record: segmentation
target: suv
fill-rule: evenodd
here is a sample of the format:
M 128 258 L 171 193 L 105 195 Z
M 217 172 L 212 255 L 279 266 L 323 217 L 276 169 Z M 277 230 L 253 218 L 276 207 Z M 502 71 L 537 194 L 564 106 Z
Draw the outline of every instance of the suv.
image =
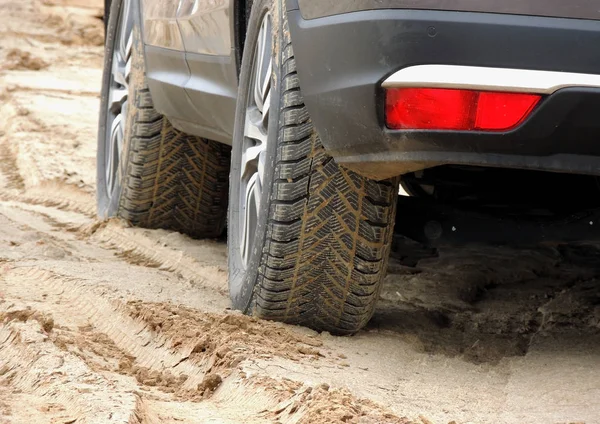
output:
M 461 182 L 490 181 L 501 187 L 498 174 L 485 174 L 485 169 L 498 168 L 600 175 L 600 3 L 596 0 L 420 0 L 112 0 L 109 9 L 98 143 L 98 213 L 101 218 L 117 216 L 142 227 L 174 229 L 199 238 L 219 238 L 227 229 L 230 295 L 235 308 L 254 315 L 341 334 L 355 333 L 371 318 L 386 271 L 396 220 L 410 230 L 423 217 L 397 212 L 399 185 L 411 196 L 452 202 L 456 189 L 450 174 L 462 173 Z

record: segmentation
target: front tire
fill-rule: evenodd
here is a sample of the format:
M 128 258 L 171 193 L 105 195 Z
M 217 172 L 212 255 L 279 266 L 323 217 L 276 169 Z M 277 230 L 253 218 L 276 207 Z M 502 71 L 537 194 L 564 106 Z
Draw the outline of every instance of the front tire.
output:
M 98 141 L 97 164 L 97 207 L 99 218 L 121 217 L 134 225 L 150 228 L 166 228 L 186 233 L 196 237 L 219 237 L 224 231 L 226 220 L 230 148 L 216 142 L 188 135 L 175 129 L 167 119 L 155 110 L 146 77 L 140 26 L 140 13 L 137 0 L 112 0 L 108 23 Z
M 351 334 L 362 328 L 372 316 L 385 274 L 392 239 L 398 186 L 398 180 L 378 182 L 370 180 L 339 166 L 325 151 L 313 127 L 302 97 L 287 19 L 280 0 L 259 0 L 253 4 L 242 65 L 232 160 L 229 225 L 229 253 L 230 293 L 234 307 L 263 318 L 303 325 L 337 334 Z M 272 53 L 270 66 L 265 64 L 266 53 Z M 249 158 L 256 158 L 254 166 L 248 166 Z

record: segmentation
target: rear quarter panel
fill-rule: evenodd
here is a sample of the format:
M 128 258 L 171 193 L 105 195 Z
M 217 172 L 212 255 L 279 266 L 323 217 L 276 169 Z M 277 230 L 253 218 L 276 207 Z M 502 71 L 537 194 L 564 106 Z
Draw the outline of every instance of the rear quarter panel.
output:
M 212 55 L 230 56 L 232 47 L 232 34 L 230 28 L 230 20 L 231 0 L 183 0 L 178 17 L 178 22 L 186 51 L 193 53 Z
M 233 0 L 142 0 L 142 5 L 144 29 L 144 40 L 146 45 L 171 49 L 206 55 L 229 56 L 233 45 L 232 39 L 233 37 L 231 16 Z
M 166 48 L 176 50 L 184 50 L 183 40 L 177 22 L 177 13 L 179 5 L 179 0 L 141 0 L 144 42 L 147 45 Z

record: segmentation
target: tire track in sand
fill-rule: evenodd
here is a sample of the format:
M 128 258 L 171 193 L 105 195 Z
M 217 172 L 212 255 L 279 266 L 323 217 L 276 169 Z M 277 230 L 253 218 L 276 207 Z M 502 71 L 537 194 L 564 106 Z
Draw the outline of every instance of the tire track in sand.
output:
M 226 258 L 224 253 L 220 253 L 223 249 L 224 245 L 217 242 L 207 241 L 195 241 L 174 233 L 177 243 L 172 244 L 173 237 L 160 237 L 169 233 L 162 231 L 128 228 L 120 221 L 111 221 L 100 227 L 91 235 L 90 240 L 96 242 L 105 247 L 121 252 L 123 258 L 134 264 L 150 264 L 161 269 L 180 274 L 186 280 L 191 281 L 197 286 L 216 290 L 223 295 L 227 295 L 227 281 Z
M 135 320 L 130 317 L 124 307 L 116 302 L 112 302 L 94 293 L 92 283 L 37 268 L 14 268 L 5 273 L 4 277 L 7 295 L 26 300 L 34 300 L 39 297 L 35 293 L 45 293 L 47 303 L 52 303 L 51 309 L 46 313 L 52 313 L 56 321 L 75 328 L 91 324 L 98 332 L 106 334 L 115 344 L 120 349 L 135 357 L 139 366 L 152 369 L 171 369 L 175 375 L 186 374 L 190 388 L 202 381 L 204 374 L 202 368 L 185 361 L 185 355 L 172 352 L 165 348 L 166 340 L 158 337 L 146 328 L 148 326 L 141 320 Z
M 73 186 L 54 181 L 48 181 L 36 186 L 21 192 L 6 192 L 0 193 L 0 200 L 9 201 L 16 201 L 26 203 L 33 205 L 46 206 L 66 211 L 77 212 L 84 215 L 89 218 L 96 218 L 95 201 L 94 196 L 90 193 Z
M 34 328 L 37 340 L 4 324 L 0 328 L 0 356 L 7 359 L 7 369 L 12 387 L 44 397 L 62 405 L 69 405 L 67 418 L 92 423 L 116 422 L 139 423 L 165 422 L 155 420 L 163 410 L 178 409 L 180 414 L 195 421 L 200 417 L 212 418 L 216 422 L 268 422 L 263 419 L 252 419 L 265 407 L 273 407 L 278 403 L 277 399 L 260 392 L 253 393 L 234 376 L 224 383 L 224 394 L 218 402 L 232 402 L 221 413 L 215 404 L 208 405 L 180 402 L 170 407 L 158 403 L 147 410 L 147 405 L 154 405 L 154 400 L 135 398 L 131 392 L 139 387 L 121 383 L 117 378 L 109 382 L 86 364 L 85 351 L 80 349 L 81 357 L 77 358 L 62 351 L 48 340 L 48 335 L 39 333 L 40 325 L 29 321 L 28 326 Z M 3 281 L 3 295 L 24 304 L 36 304 L 43 299 L 41 316 L 52 317 L 51 321 L 59 330 L 70 329 L 74 333 L 81 334 L 82 328 L 92 327 L 97 334 L 105 334 L 116 347 L 135 359 L 136 368 L 161 372 L 166 370 L 175 375 L 186 375 L 184 389 L 194 392 L 204 379 L 203 367 L 186 360 L 186 354 L 167 348 L 168 340 L 148 329 L 148 324 L 142 320 L 131 318 L 123 305 L 94 293 L 93 283 L 34 268 L 5 266 L 0 277 Z M 121 412 L 108 418 L 103 409 Z M 161 398 L 160 393 L 152 392 L 151 399 Z M 56 372 L 65 378 L 51 380 Z M 7 311 L 3 311 L 3 321 L 9 321 Z M 39 367 L 35 365 L 41 358 L 46 358 Z M 164 398 L 165 403 L 171 403 L 174 399 Z
M 97 244 L 104 248 L 116 251 L 119 257 L 132 264 L 158 268 L 178 274 L 186 280 L 192 282 L 195 286 L 213 289 L 223 295 L 227 295 L 227 266 L 225 252 L 225 244 L 216 241 L 194 240 L 182 235 L 159 230 L 150 230 L 128 227 L 126 223 L 118 220 L 103 222 L 96 220 L 94 201 L 92 196 L 75 187 L 55 182 L 48 182 L 39 187 L 30 189 L 23 193 L 0 193 L 0 201 L 23 203 L 20 207 L 52 220 L 51 224 L 58 229 L 63 228 L 79 231 L 80 235 L 92 243 Z M 75 221 L 72 216 L 54 213 L 53 209 L 81 214 Z M 31 205 L 39 208 L 26 206 Z
M 135 417 L 128 422 L 149 422 L 167 412 L 172 416 L 210 418 L 217 422 L 273 422 L 276 418 L 283 422 L 318 422 L 315 417 L 322 417 L 323 407 L 337 406 L 328 412 L 332 422 L 348 414 L 375 418 L 371 422 L 406 423 L 406 421 L 388 413 L 372 402 L 357 399 L 345 390 L 329 390 L 328 386 L 311 387 L 289 380 L 274 380 L 265 375 L 246 375 L 242 361 L 265 356 L 265 352 L 258 348 L 268 340 L 264 327 L 274 329 L 271 344 L 279 345 L 279 353 L 274 346 L 269 346 L 271 356 L 289 353 L 292 346 L 302 344 L 311 338 L 288 331 L 280 324 L 259 322 L 251 318 L 234 314 L 210 314 L 179 309 L 175 307 L 164 309 L 159 305 L 135 303 L 135 308 L 107 298 L 107 294 L 94 288 L 94 282 L 66 276 L 32 267 L 14 267 L 10 264 L 4 267 L 3 275 L 6 296 L 24 303 L 33 303 L 43 308 L 42 316 L 52 316 L 54 325 L 61 330 L 68 328 L 82 335 L 82 328 L 91 327 L 95 333 L 105 335 L 116 348 L 113 352 L 125 352 L 134 363 L 134 367 L 123 367 L 127 375 L 134 374 L 142 388 L 154 394 L 136 399 L 137 413 L 130 396 L 126 397 L 126 409 Z M 27 353 L 18 344 L 14 335 L 6 334 L 5 340 L 15 364 Z M 160 388 L 163 393 L 150 390 L 165 374 L 186 377 Z M 203 345 L 202 334 L 220 326 L 231 334 L 229 338 L 223 333 L 217 333 L 214 340 Z M 206 377 L 216 368 L 224 377 L 214 386 L 208 386 Z M 179 329 L 183 341 L 177 342 L 166 326 L 170 315 L 174 320 L 171 327 Z M 306 356 L 318 355 L 309 344 L 296 353 Z M 239 353 L 241 348 L 248 356 L 240 362 L 230 355 Z M 101 392 L 98 380 L 85 380 L 86 384 L 97 384 L 91 392 Z M 116 399 L 122 391 L 127 392 L 121 383 L 120 389 L 110 388 Z M 186 344 L 186 339 L 198 337 L 202 343 Z M 176 398 L 165 399 L 165 393 L 175 390 Z M 71 393 L 70 382 L 62 382 L 67 394 Z M 94 375 L 94 367 L 87 366 L 91 371 L 80 375 Z M 229 358 L 235 360 L 219 364 L 215 361 Z M 87 410 L 81 408 L 73 411 L 84 415 Z M 60 397 L 62 403 L 70 402 L 69 398 Z M 198 358 L 191 357 L 194 352 L 199 354 Z M 256 334 L 254 340 L 246 335 Z M 26 389 L 31 390 L 34 386 L 30 384 Z M 285 340 L 292 340 L 286 345 Z
M 10 321 L 10 314 L 4 313 L 4 324 L 0 325 L 0 357 L 2 357 L 2 370 L 0 380 L 12 388 L 13 392 L 18 390 L 36 395 L 49 405 L 62 411 L 58 422 L 115 423 L 128 423 L 135 410 L 136 406 L 135 395 L 120 388 L 101 375 L 94 372 L 80 359 L 61 350 L 48 339 L 47 325 L 42 326 L 35 319 L 26 322 Z M 36 419 L 43 418 L 44 409 Z M 32 422 L 41 422 L 34 419 Z
M 0 172 L 4 178 L 0 178 L 0 184 L 4 180 L 3 184 L 7 190 L 13 190 L 22 191 L 25 186 L 24 181 L 19 171 L 17 163 L 17 154 L 18 144 L 11 142 L 10 134 L 11 134 L 10 128 L 16 116 L 16 111 L 10 106 L 9 101 L 11 97 L 10 93 L 4 92 L 0 92 L 0 101 L 7 104 L 0 108 L 0 114 L 3 124 L 0 124 Z

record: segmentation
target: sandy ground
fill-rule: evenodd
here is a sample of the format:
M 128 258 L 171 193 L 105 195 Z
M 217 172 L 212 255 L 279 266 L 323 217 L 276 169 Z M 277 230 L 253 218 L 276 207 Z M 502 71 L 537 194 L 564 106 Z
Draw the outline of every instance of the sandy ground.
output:
M 100 2 L 57 0 L 0 0 L 0 335 L 0 423 L 409 423 L 600 423 L 600 249 L 590 246 L 549 246 L 535 250 L 487 248 L 440 252 L 440 257 L 421 260 L 416 267 L 406 267 L 395 253 L 377 312 L 369 328 L 352 338 L 339 338 L 274 323 L 260 322 L 228 310 L 225 244 L 213 241 L 195 241 L 176 233 L 129 228 L 120 222 L 99 223 L 94 216 L 95 142 L 103 48 Z

